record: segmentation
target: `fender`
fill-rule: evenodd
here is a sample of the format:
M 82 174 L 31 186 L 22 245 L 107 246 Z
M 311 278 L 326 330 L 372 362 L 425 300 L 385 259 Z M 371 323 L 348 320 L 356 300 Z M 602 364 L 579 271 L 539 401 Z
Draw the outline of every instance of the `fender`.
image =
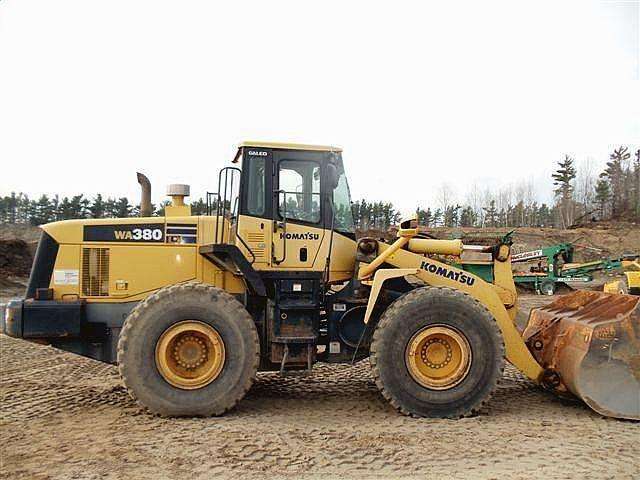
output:
M 401 249 L 401 242 L 397 241 L 393 246 L 379 242 L 379 255 L 369 266 L 361 268 L 361 272 L 369 273 L 370 266 L 379 265 L 383 262 L 398 268 L 378 270 L 374 276 L 371 295 L 366 314 L 370 313 L 384 281 L 389 278 L 411 274 L 415 275 L 429 285 L 447 287 L 467 293 L 484 306 L 494 317 L 501 331 L 504 340 L 507 360 L 533 381 L 540 382 L 544 371 L 528 349 L 524 342 L 513 321 L 516 311 L 515 304 L 508 312 L 498 291 L 505 289 L 501 285 L 497 290 L 490 284 L 473 274 L 430 258 Z M 496 262 L 502 271 L 510 266 L 509 262 Z M 398 274 L 390 276 L 387 272 L 397 270 Z M 380 257 L 384 259 L 380 262 L 376 262 Z M 378 280 L 378 272 L 382 272 Z M 365 316 L 365 321 L 370 317 Z
M 396 269 L 380 269 L 375 272 L 374 278 L 371 284 L 371 289 L 363 322 L 367 325 L 374 308 L 383 284 L 387 279 L 407 276 L 408 275 L 415 275 L 418 273 L 418 269 L 405 269 L 400 268 Z

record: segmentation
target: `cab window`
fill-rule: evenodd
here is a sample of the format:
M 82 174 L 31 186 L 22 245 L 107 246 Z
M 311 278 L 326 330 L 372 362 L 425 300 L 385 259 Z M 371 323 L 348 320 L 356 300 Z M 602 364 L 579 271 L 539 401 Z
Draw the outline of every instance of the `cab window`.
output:
M 355 228 L 351 206 L 351 201 L 349 188 L 346 175 L 344 169 L 340 163 L 338 168 L 339 178 L 337 186 L 333 193 L 334 219 L 334 226 L 335 230 L 347 233 L 355 233 Z
M 247 212 L 249 215 L 260 216 L 264 215 L 265 211 L 265 181 L 266 177 L 265 172 L 265 159 L 261 157 L 262 158 L 251 158 L 248 169 L 247 194 Z
M 279 161 L 279 189 L 278 196 L 279 214 L 283 218 L 313 223 L 318 223 L 320 219 L 320 165 L 314 161 L 288 160 Z

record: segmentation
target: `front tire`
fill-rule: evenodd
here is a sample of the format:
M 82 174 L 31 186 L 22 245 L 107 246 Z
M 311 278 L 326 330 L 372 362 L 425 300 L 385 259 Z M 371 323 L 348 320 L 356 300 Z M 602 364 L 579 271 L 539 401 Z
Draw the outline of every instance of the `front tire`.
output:
M 137 305 L 125 321 L 118 343 L 118 362 L 120 374 L 131 396 L 151 412 L 163 416 L 203 416 L 220 415 L 235 406 L 248 390 L 255 378 L 259 361 L 259 341 L 254 322 L 242 304 L 226 292 L 210 285 L 192 282 L 174 285 L 159 290 Z
M 418 417 L 458 418 L 474 414 L 487 402 L 497 387 L 504 368 L 504 346 L 500 330 L 491 314 L 473 298 L 461 292 L 446 288 L 425 287 L 417 289 L 396 300 L 384 313 L 373 335 L 370 360 L 375 381 L 384 397 L 401 413 Z

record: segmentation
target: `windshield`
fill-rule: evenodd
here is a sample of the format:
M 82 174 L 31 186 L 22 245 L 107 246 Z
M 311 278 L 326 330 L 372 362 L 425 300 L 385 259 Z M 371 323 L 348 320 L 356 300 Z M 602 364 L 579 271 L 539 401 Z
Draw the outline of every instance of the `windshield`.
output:
M 339 180 L 338 184 L 333 193 L 334 215 L 334 226 L 335 230 L 347 233 L 355 233 L 353 217 L 351 207 L 351 201 L 349 188 L 345 171 L 341 161 L 338 165 Z

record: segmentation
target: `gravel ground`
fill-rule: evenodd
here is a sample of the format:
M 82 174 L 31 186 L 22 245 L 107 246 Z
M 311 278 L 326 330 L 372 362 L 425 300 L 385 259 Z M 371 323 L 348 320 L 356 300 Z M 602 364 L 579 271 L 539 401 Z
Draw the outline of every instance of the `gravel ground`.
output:
M 387 405 L 374 386 L 366 360 L 353 366 L 317 365 L 312 376 L 301 378 L 281 378 L 274 374 L 261 374 L 253 388 L 236 409 L 221 418 L 195 419 L 161 419 L 145 413 L 129 397 L 119 379 L 116 368 L 51 348 L 0 335 L 0 478 L 48 479 L 199 478 L 375 478 L 578 478 L 638 478 L 640 474 L 640 423 L 603 418 L 579 403 L 566 403 L 539 389 L 512 368 L 506 370 L 503 383 L 487 407 L 479 416 L 460 420 L 413 419 L 399 415 Z M 526 305 L 547 303 L 549 298 L 531 297 Z

